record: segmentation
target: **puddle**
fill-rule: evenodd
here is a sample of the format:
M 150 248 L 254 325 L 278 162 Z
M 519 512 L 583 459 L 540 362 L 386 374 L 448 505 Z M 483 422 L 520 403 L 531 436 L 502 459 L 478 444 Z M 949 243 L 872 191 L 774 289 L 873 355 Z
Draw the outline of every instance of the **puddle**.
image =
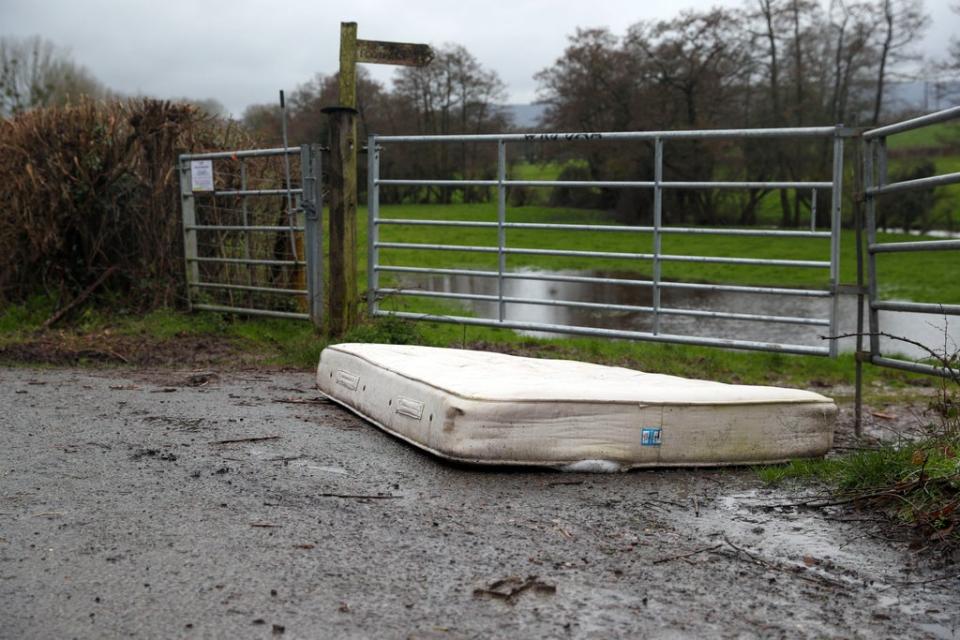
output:
M 752 555 L 762 564 L 776 565 L 778 571 L 825 580 L 854 592 L 870 594 L 874 599 L 876 611 L 883 615 L 926 619 L 919 626 L 932 636 L 938 638 L 956 638 L 960 628 L 955 599 L 949 588 L 949 581 L 927 585 L 911 584 L 911 574 L 902 571 L 901 552 L 878 537 L 869 536 L 869 526 L 857 521 L 845 523 L 831 512 L 798 510 L 789 506 L 768 508 L 779 503 L 792 504 L 803 498 L 758 489 L 718 496 L 713 503 L 701 506 L 698 515 L 689 510 L 672 512 L 682 527 L 705 540 L 726 545 L 733 544 Z
M 661 297 L 662 307 L 824 319 L 829 318 L 831 301 L 823 298 L 726 292 L 663 289 Z M 828 327 L 670 315 L 661 315 L 660 332 L 673 334 L 796 344 L 808 346 L 824 346 Z M 561 300 L 642 306 L 652 306 L 651 287 L 614 284 L 602 284 L 525 279 L 504 281 L 504 296 L 551 300 Z M 510 303 L 506 305 L 506 319 L 516 321 L 650 332 L 653 330 L 652 314 L 627 311 L 611 311 L 531 304 Z M 960 318 L 912 313 L 879 312 L 883 332 L 913 340 L 938 351 L 943 351 L 945 335 L 948 349 L 956 349 L 960 342 Z M 497 279 L 486 277 L 405 274 L 401 280 L 401 287 L 447 292 L 496 295 Z M 839 308 L 841 334 L 854 333 L 856 325 L 856 296 L 841 296 Z M 887 354 L 898 353 L 914 359 L 930 355 L 918 346 L 882 337 L 881 350 Z M 490 318 L 497 317 L 497 303 L 485 301 L 464 301 L 465 306 L 476 316 Z M 607 277 L 628 277 L 621 274 L 599 271 L 524 271 L 531 274 Z M 851 352 L 855 349 L 854 337 L 840 340 L 840 350 Z M 523 332 L 534 337 L 553 337 L 557 335 L 543 332 Z

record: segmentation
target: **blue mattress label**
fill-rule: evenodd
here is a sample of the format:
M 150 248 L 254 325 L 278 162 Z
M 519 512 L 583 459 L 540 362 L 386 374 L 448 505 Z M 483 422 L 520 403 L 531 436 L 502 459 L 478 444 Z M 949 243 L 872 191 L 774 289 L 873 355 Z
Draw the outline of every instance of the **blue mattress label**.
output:
M 641 446 L 661 446 L 661 436 L 662 428 L 646 427 L 641 430 Z

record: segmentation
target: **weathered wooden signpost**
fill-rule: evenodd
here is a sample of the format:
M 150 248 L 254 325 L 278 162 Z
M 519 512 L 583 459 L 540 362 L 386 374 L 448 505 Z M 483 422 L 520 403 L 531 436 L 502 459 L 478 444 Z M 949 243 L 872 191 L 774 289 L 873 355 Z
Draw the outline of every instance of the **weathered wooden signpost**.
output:
M 362 40 L 357 40 L 357 24 L 353 22 L 341 23 L 339 87 L 339 105 L 323 109 L 330 119 L 330 159 L 329 172 L 330 202 L 328 316 L 327 332 L 334 336 L 341 335 L 355 325 L 358 317 L 360 299 L 357 287 L 357 224 L 356 213 L 358 196 L 356 115 L 357 111 L 356 78 L 356 63 L 366 63 L 417 66 L 424 66 L 432 60 L 433 54 L 428 45 Z

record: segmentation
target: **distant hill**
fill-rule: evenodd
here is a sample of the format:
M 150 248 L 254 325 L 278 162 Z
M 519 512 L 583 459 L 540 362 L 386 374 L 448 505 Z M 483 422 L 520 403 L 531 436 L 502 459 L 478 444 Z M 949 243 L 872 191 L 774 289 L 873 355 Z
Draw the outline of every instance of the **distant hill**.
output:
M 954 106 L 960 96 L 960 81 L 933 82 L 925 81 L 905 82 L 891 83 L 886 97 L 887 101 L 887 110 L 894 111 L 906 110 L 921 112 L 931 112 Z
M 514 127 L 521 129 L 533 129 L 538 127 L 540 119 L 545 109 L 544 105 L 532 104 L 513 104 L 509 105 L 505 105 L 505 110 L 511 118 Z

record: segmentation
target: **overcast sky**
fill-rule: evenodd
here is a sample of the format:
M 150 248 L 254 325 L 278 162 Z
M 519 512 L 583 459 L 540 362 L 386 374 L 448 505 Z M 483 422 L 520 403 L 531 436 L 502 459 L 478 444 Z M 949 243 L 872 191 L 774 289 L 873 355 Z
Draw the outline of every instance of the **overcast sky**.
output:
M 742 0 L 678 0 L 674 2 L 640 2 L 636 0 L 508 0 L 341 0 L 290 0 L 270 2 L 245 0 L 0 0 L 0 35 L 26 36 L 38 34 L 65 48 L 109 88 L 128 94 L 140 93 L 160 97 L 215 98 L 238 116 L 248 104 L 276 101 L 279 88 L 289 91 L 319 72 L 336 72 L 340 21 L 358 21 L 359 38 L 441 44 L 449 41 L 464 45 L 485 67 L 495 70 L 507 84 L 511 102 L 524 103 L 534 101 L 537 87 L 532 75 L 562 54 L 567 38 L 578 27 L 606 26 L 619 35 L 640 19 L 672 18 L 680 9 L 743 5 Z M 929 56 L 943 56 L 951 35 L 960 32 L 960 17 L 949 11 L 950 0 L 926 0 L 926 7 L 933 20 L 921 49 Z M 388 83 L 393 68 L 369 66 L 375 77 Z

